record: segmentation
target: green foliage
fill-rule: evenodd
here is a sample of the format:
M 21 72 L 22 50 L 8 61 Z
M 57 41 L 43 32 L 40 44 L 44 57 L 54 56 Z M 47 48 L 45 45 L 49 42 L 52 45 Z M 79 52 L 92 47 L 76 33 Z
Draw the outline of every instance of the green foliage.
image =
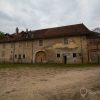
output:
M 37 63 L 33 64 L 22 64 L 14 63 L 16 64 L 11 63 L 13 64 L 9 63 L 0 63 L 0 68 L 10 68 L 8 67 L 13 68 L 17 68 L 28 67 L 35 68 L 33 67 L 47 68 L 84 68 L 95 67 L 93 68 L 98 67 L 100 67 L 100 64 L 47 64 L 49 63 L 43 64 L 39 63 L 35 64 Z
M 0 31 L 0 39 L 4 37 L 5 35 L 5 33 Z

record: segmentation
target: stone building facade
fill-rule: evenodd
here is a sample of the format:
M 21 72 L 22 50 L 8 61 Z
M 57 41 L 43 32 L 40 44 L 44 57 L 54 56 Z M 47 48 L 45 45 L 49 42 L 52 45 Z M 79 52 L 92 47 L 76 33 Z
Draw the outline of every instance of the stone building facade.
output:
M 91 39 L 90 38 L 91 35 L 96 35 L 97 37 L 97 33 L 92 32 L 83 24 L 76 24 L 78 25 L 74 25 L 59 27 L 46 29 L 30 31 L 27 30 L 26 32 L 23 31 L 19 33 L 18 28 L 16 29 L 16 33 L 9 35 L 10 34 L 6 34 L 4 38 L 0 40 L 0 61 L 1 63 L 5 62 L 14 63 L 59 63 L 70 64 L 89 63 L 94 61 L 89 60 L 91 59 L 90 54 L 89 44 Z
M 88 45 L 89 43 L 88 47 L 88 51 L 89 61 L 91 63 L 100 63 L 100 36 L 96 37 L 92 38 L 94 37 L 90 38 L 89 37 Z

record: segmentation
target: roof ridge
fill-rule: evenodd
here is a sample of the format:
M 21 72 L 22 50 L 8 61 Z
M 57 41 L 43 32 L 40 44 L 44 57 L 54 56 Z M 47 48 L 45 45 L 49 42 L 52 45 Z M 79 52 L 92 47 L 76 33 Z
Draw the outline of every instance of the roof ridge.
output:
M 80 23 L 78 24 L 66 25 L 54 27 L 46 28 L 34 30 L 32 30 L 32 32 L 37 31 L 45 30 L 52 29 L 60 28 L 67 27 L 76 26 L 80 25 L 84 25 L 86 27 L 83 23 Z M 88 28 L 87 27 L 87 29 L 88 29 Z

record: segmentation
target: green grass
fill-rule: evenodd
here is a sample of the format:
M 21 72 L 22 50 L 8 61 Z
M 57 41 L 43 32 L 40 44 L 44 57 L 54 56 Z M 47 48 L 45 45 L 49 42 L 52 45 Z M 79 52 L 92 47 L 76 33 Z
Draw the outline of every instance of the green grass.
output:
M 13 64 L 7 63 L 5 64 L 0 64 L 0 68 L 16 68 L 29 67 L 43 67 L 56 68 L 70 68 L 68 67 L 75 68 L 88 67 L 100 67 L 100 64 L 39 64 L 41 63 L 37 64 Z

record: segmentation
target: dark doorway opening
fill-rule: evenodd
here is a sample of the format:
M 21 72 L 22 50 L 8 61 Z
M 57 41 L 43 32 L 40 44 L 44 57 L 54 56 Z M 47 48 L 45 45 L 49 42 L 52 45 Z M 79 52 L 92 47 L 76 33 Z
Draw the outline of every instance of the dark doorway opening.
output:
M 64 60 L 64 64 L 67 64 L 67 56 L 63 56 Z

